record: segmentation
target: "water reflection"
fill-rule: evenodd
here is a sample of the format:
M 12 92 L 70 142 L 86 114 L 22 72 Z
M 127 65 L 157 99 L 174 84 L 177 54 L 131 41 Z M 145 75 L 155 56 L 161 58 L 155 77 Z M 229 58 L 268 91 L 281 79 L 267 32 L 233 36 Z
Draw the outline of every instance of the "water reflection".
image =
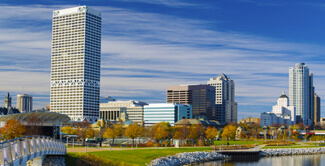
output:
M 290 156 L 270 157 L 264 157 L 257 161 L 240 162 L 228 161 L 216 161 L 197 165 L 200 166 L 320 166 L 325 165 L 325 154 L 320 154 L 322 155 L 306 155 Z

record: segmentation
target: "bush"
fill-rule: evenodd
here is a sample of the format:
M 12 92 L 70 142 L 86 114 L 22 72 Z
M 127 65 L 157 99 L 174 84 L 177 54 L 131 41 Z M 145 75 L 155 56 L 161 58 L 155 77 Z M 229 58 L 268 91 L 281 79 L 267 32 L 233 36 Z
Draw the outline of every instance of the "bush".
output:
M 154 145 L 155 144 L 151 141 L 148 141 L 146 144 L 147 147 L 153 147 Z
M 169 146 L 169 144 L 167 140 L 165 140 L 162 144 L 163 147 L 168 146 Z

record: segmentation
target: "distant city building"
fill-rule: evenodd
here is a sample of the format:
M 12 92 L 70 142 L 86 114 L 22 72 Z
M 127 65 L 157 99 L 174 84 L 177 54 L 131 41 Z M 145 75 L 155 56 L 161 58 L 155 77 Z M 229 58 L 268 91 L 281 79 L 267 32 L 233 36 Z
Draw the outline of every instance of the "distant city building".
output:
M 111 97 L 110 96 L 106 97 L 101 96 L 100 99 L 100 103 L 107 103 L 112 101 L 116 101 L 117 100 Z
M 4 108 L 7 108 L 11 107 L 11 103 L 12 99 L 9 93 L 10 92 L 8 92 L 4 100 L 4 106 L 5 104 Z
M 260 120 L 262 120 L 260 118 L 252 117 L 247 117 L 246 119 L 242 119 L 238 122 L 241 123 L 243 123 L 248 125 L 253 124 L 260 124 Z
M 315 102 L 315 115 L 314 124 L 318 124 L 320 122 L 321 106 L 321 99 L 315 92 L 315 100 L 314 98 Z
M 207 119 L 212 120 L 216 120 L 215 103 L 215 87 L 208 85 L 181 85 L 179 86 L 168 86 L 167 89 L 167 103 L 174 103 L 183 104 L 187 105 L 188 104 L 192 105 L 193 111 L 193 116 L 192 118 L 205 116 Z
M 325 126 L 325 118 L 320 118 L 320 124 L 321 126 Z
M 288 105 L 289 101 L 288 97 L 286 96 L 284 92 L 283 93 L 279 98 L 277 101 L 277 105 L 273 106 L 272 112 L 265 113 L 265 112 L 261 114 L 261 120 L 260 118 L 261 124 L 261 126 L 263 126 L 275 124 L 283 124 L 292 125 L 296 123 L 295 108 L 294 106 L 290 106 Z
M 155 104 L 151 104 L 144 106 L 144 120 L 145 126 L 148 126 L 153 125 L 160 122 L 168 122 L 172 127 L 177 122 L 183 119 L 190 119 L 192 116 L 192 106 L 190 105 L 179 104 L 167 103 L 159 103 Z
M 31 112 L 32 110 L 32 104 L 33 106 L 32 102 L 33 104 L 32 96 L 27 94 L 18 94 L 17 97 L 17 107 L 20 112 L 23 113 Z
M 215 102 L 216 120 L 223 124 L 223 123 L 236 122 L 237 122 L 237 102 L 235 102 L 235 82 L 225 75 L 225 74 L 221 73 L 220 75 L 214 78 L 210 78 L 210 79 L 207 83 L 207 84 L 215 87 Z
M 100 106 L 100 118 L 104 119 L 105 120 L 116 121 L 122 118 L 120 114 L 125 113 L 128 119 L 136 123 L 142 123 L 143 121 L 143 107 L 148 104 L 145 102 L 131 100 L 129 101 L 113 101 L 106 103 L 101 103 Z
M 97 121 L 99 114 L 100 80 L 101 48 L 101 13 L 91 8 L 84 6 L 77 7 L 54 11 L 53 13 L 52 34 L 51 84 L 51 95 L 50 103 L 51 111 L 68 115 L 72 121 L 82 121 L 86 119 L 91 122 Z
M 184 127 L 189 127 L 193 125 L 202 125 L 204 127 L 211 127 L 220 128 L 221 126 L 219 122 L 214 120 L 209 120 L 205 118 L 197 118 L 195 119 L 183 119 L 179 121 L 174 124 L 177 127 L 181 127 L 186 126 Z
M 303 122 L 306 125 L 311 125 L 314 121 L 313 122 L 314 108 L 314 94 L 313 79 L 313 75 L 309 74 L 309 70 L 308 66 L 303 63 L 297 63 L 294 67 L 290 67 L 289 70 L 289 97 L 290 101 L 289 105 L 291 106 L 295 106 L 296 108 L 296 117 L 297 123 Z

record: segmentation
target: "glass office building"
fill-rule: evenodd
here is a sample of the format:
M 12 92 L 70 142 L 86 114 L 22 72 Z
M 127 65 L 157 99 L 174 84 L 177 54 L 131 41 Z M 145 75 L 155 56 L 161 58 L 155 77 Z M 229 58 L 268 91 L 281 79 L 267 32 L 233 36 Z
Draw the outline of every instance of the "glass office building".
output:
M 173 125 L 178 121 L 182 119 L 191 119 L 192 115 L 192 106 L 190 105 L 179 104 L 167 103 L 159 103 L 157 104 L 153 104 L 145 105 L 144 108 L 144 122 L 145 126 L 148 126 L 153 125 L 160 122 L 169 122 L 171 126 L 175 126 Z

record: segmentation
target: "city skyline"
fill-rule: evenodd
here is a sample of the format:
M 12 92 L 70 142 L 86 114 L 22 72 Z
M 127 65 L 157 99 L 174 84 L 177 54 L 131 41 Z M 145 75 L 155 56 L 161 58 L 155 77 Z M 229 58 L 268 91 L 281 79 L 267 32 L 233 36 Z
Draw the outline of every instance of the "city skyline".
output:
M 304 3 L 297 1 L 294 5 L 284 2 L 274 2 L 270 4 L 265 1 L 200 2 L 196 1 L 150 1 L 140 0 L 132 2 L 127 0 L 118 0 L 107 3 L 97 1 L 87 2 L 82 0 L 80 5 L 85 5 L 101 10 L 104 16 L 103 22 L 102 55 L 101 96 L 111 96 L 119 100 L 138 100 L 154 103 L 164 102 L 166 98 L 166 86 L 185 84 L 204 84 L 208 78 L 216 77 L 220 73 L 224 73 L 232 78 L 236 83 L 236 102 L 238 102 L 238 119 L 249 116 L 257 117 L 262 112 L 269 112 L 275 100 L 283 90 L 288 92 L 288 68 L 299 62 L 307 63 L 314 76 L 314 85 L 320 97 L 324 96 L 325 90 L 321 85 L 325 80 L 322 54 L 322 36 L 321 29 L 325 25 L 308 22 L 308 18 L 321 19 L 320 15 L 325 12 L 321 5 Z M 0 27 L 0 41 L 5 44 L 0 45 L 1 70 L 0 75 L 2 79 L 0 86 L 0 96 L 4 96 L 8 91 L 12 94 L 25 93 L 33 95 L 34 108 L 41 108 L 49 104 L 50 92 L 49 88 L 51 44 L 51 25 L 52 11 L 66 8 L 79 6 L 78 4 L 61 2 L 42 4 L 37 1 L 22 2 L 24 1 L 11 2 L 6 0 L 0 7 L 5 14 L 0 16 L 0 22 L 5 22 Z M 309 31 L 305 31 L 300 21 L 310 23 Z M 246 9 L 254 9 L 261 16 L 254 16 L 255 13 Z M 285 17 L 275 22 L 281 13 Z M 302 18 L 301 10 L 307 11 Z M 13 106 L 16 99 L 12 98 Z M 293 9 L 298 6 L 303 9 Z

